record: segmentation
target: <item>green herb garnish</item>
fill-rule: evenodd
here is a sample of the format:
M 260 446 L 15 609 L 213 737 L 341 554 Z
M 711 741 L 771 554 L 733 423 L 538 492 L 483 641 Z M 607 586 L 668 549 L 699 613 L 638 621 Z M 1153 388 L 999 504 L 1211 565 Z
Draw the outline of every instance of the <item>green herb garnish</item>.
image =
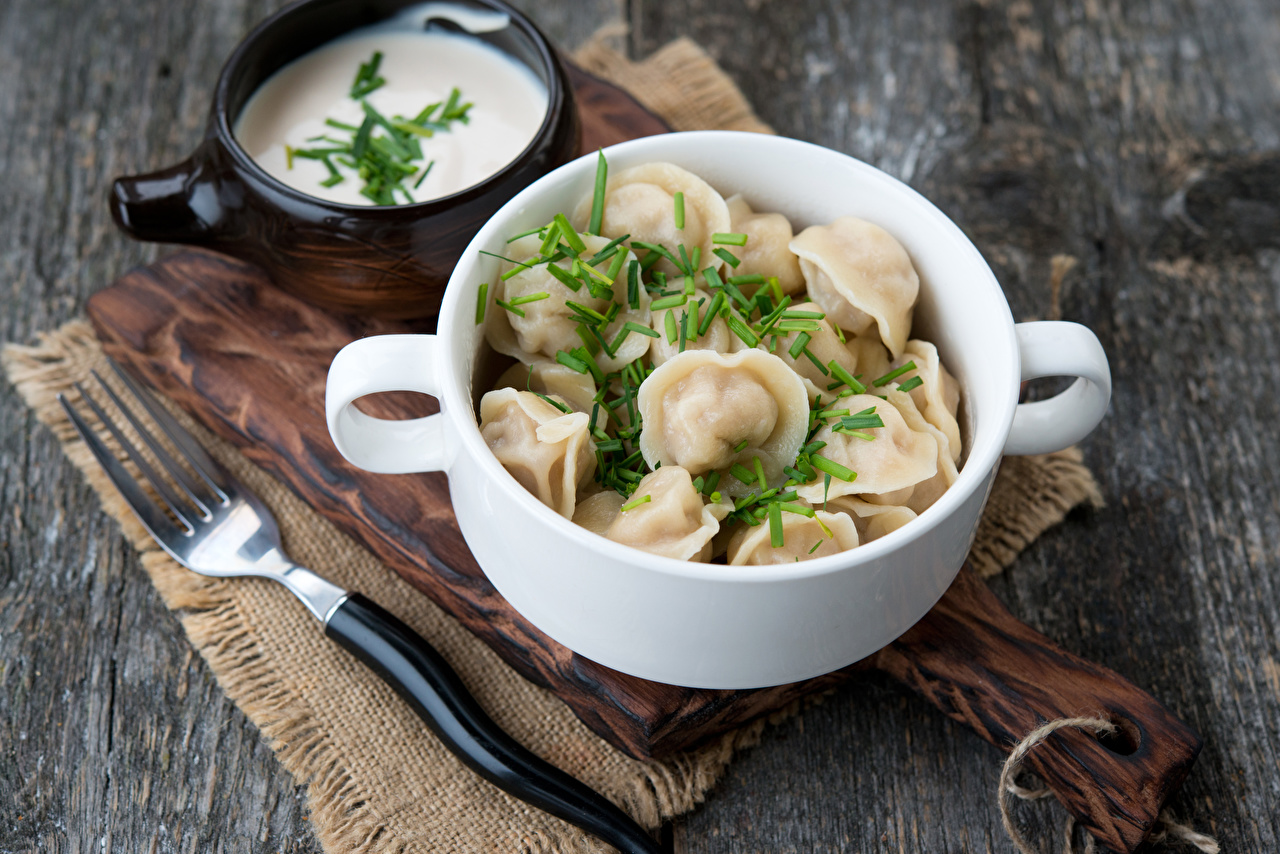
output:
M 595 235 L 600 234 L 604 212 L 607 183 L 608 165 L 602 149 L 598 149 L 598 157 L 593 196 L 593 200 L 588 229 L 588 233 Z
M 674 195 L 674 220 L 676 229 L 683 230 L 685 226 L 685 213 L 684 196 L 683 192 L 677 191 Z
M 914 361 L 909 361 L 908 363 L 874 380 L 872 385 L 876 387 L 881 387 L 904 374 L 917 369 L 917 367 Z

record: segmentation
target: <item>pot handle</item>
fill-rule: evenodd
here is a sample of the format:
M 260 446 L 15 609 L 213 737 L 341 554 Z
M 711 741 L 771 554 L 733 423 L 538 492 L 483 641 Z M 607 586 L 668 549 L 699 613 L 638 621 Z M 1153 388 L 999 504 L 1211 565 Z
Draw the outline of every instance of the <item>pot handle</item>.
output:
M 134 239 L 146 241 L 192 244 L 202 244 L 212 241 L 222 229 L 225 220 L 218 181 L 211 172 L 202 153 L 199 149 L 192 157 L 171 167 L 143 175 L 120 177 L 113 182 L 109 202 L 112 215 L 119 228 Z
M 398 334 L 372 336 L 349 343 L 335 356 L 328 373 L 325 404 L 328 429 L 336 446 L 345 459 L 360 468 L 377 473 L 414 473 L 446 470 L 451 459 L 442 414 L 438 413 L 417 419 L 391 420 L 373 417 L 358 410 L 353 403 L 360 397 L 380 392 L 407 391 L 437 396 L 437 385 L 435 380 L 440 340 L 435 335 Z
M 1021 353 L 1021 381 L 1054 376 L 1076 376 L 1076 380 L 1069 388 L 1052 398 L 1018 405 L 1004 450 L 1007 455 L 1045 454 L 1064 449 L 1081 440 L 1095 428 L 1106 413 L 1111 393 L 1111 378 L 1107 357 L 1096 335 L 1086 327 L 1076 323 L 1060 321 L 1042 321 L 1015 324 L 1015 332 Z

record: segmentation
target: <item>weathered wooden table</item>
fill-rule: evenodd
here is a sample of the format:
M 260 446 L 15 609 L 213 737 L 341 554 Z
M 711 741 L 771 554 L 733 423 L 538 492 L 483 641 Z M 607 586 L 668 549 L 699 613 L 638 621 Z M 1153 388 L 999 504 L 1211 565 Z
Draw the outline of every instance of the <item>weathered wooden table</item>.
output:
M 1110 506 L 1077 514 L 1039 541 L 993 587 L 1020 617 L 1074 651 L 1123 672 L 1201 730 L 1207 745 L 1174 808 L 1233 851 L 1280 851 L 1280 295 L 1280 7 L 1273 3 L 1139 0 L 925 2 L 525 0 L 552 38 L 572 47 L 604 23 L 629 23 L 624 49 L 639 57 L 679 34 L 692 36 L 716 57 L 775 128 L 866 159 L 920 189 L 971 234 L 1001 278 L 1018 319 L 1062 317 L 1092 326 L 1108 349 L 1116 382 L 1112 413 L 1084 448 Z M 297 790 L 247 720 L 223 697 L 90 492 L 7 385 L 0 392 L 0 851 L 317 851 Z M 180 160 L 201 136 L 211 87 L 223 59 L 251 25 L 278 5 L 270 0 L 2 0 L 0 29 L 0 338 L 19 342 L 83 312 L 84 299 L 119 273 L 166 250 L 127 242 L 112 226 L 104 201 L 111 177 Z M 915 700 L 872 678 L 856 681 L 740 758 L 705 805 L 665 833 L 672 852 L 1009 851 L 993 800 L 1000 755 Z M 1064 813 L 1044 804 L 1017 809 L 1032 834 L 1057 836 Z

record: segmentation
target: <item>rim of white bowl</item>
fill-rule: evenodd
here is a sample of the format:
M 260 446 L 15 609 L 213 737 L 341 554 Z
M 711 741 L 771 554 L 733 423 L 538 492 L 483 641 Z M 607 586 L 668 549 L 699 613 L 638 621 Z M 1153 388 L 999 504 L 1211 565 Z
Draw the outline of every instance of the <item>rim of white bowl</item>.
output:
M 438 366 L 444 415 L 457 420 L 461 451 L 472 455 L 485 473 L 517 496 L 540 521 L 601 555 L 602 560 L 625 561 L 653 572 L 686 578 L 731 583 L 772 582 L 844 572 L 875 561 L 940 524 L 943 518 L 957 509 L 979 486 L 1002 454 L 1017 403 L 1022 371 L 1014 358 L 1003 381 L 1008 390 L 995 417 L 975 437 L 959 477 L 933 505 L 905 526 L 869 543 L 830 556 L 788 564 L 740 566 L 676 560 L 617 543 L 573 523 L 535 498 L 502 466 L 483 441 L 468 392 L 454 385 L 442 362 Z M 619 143 L 604 149 L 606 158 L 673 146 L 730 144 L 744 141 L 781 157 L 784 149 L 806 151 L 814 157 L 835 157 L 914 205 L 946 235 L 980 275 L 980 287 L 993 289 L 1004 306 L 1001 328 L 1015 357 L 1019 354 L 1013 318 L 1002 290 L 985 259 L 960 228 L 928 199 L 904 183 L 869 164 L 835 150 L 791 138 L 738 131 L 686 131 L 657 135 Z M 521 214 L 529 201 L 559 184 L 575 184 L 579 172 L 594 174 L 598 154 L 583 155 L 543 176 L 512 198 L 490 218 L 465 249 L 451 277 L 442 302 L 436 334 L 450 340 L 455 317 L 464 305 L 471 312 L 478 284 L 467 285 L 483 249 L 496 237 L 502 244 L 515 230 L 510 221 Z M 678 150 L 655 156 L 679 158 Z M 566 211 L 576 200 L 566 200 Z

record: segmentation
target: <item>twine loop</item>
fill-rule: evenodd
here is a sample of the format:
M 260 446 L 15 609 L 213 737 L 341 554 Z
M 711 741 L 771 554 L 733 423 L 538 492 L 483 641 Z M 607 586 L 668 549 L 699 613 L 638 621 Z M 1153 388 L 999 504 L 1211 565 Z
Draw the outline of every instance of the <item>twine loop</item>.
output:
M 1034 729 L 1016 745 L 1007 758 L 1001 772 L 997 794 L 1003 827 L 1020 854 L 1039 854 L 1028 842 L 1014 823 L 1010 811 L 1010 796 L 1025 800 L 1040 800 L 1053 794 L 1047 787 L 1027 788 L 1017 783 L 1016 777 L 1027 754 L 1057 730 L 1066 727 L 1073 727 L 1091 732 L 1096 735 L 1112 735 L 1119 729 L 1110 721 L 1099 717 L 1081 716 L 1054 720 Z M 1217 840 L 1179 821 L 1167 807 L 1159 813 L 1156 824 L 1148 838 L 1150 844 L 1181 842 L 1192 846 L 1204 854 L 1219 854 L 1220 848 Z M 1069 816 L 1065 825 L 1063 854 L 1095 854 L 1094 838 L 1086 832 L 1083 849 L 1077 849 L 1074 842 L 1077 825 L 1075 818 Z

